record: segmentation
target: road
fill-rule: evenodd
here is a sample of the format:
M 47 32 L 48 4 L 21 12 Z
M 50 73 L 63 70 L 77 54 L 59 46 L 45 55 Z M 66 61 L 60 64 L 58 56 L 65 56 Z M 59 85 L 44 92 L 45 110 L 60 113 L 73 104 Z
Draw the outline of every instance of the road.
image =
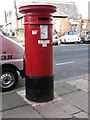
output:
M 89 73 L 88 72 L 88 44 L 69 44 L 65 45 L 61 45 L 55 46 L 53 48 L 53 67 L 54 79 L 57 83 L 57 81 L 61 81 L 66 80 L 72 77 L 72 78 L 75 77 Z M 25 81 L 24 80 L 20 80 L 17 87 L 23 86 Z
M 64 79 L 66 79 L 72 77 L 79 76 L 85 74 L 89 73 L 88 72 L 88 45 L 86 44 L 71 44 L 73 45 L 67 44 L 69 45 L 59 45 L 58 47 L 54 47 L 53 52 L 53 63 L 54 63 L 53 65 L 55 80 L 60 80 L 60 81 Z

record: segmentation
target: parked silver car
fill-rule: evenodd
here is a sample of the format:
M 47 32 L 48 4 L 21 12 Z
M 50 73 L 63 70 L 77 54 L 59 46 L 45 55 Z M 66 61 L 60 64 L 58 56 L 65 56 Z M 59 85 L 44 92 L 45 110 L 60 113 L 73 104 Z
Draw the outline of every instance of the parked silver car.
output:
M 81 34 L 81 38 L 82 42 L 86 43 L 84 42 L 90 42 L 90 31 L 82 31 Z
M 81 39 L 79 33 L 76 31 L 67 31 L 63 36 L 62 35 L 60 39 L 61 43 L 77 43 L 75 42 L 80 43 L 81 41 Z

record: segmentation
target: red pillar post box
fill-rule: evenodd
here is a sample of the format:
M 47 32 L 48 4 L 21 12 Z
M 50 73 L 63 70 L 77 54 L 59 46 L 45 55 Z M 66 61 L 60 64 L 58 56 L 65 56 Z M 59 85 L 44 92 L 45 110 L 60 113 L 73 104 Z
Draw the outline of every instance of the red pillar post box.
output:
M 29 100 L 37 102 L 46 102 L 52 100 L 54 96 L 53 85 L 53 53 L 52 30 L 52 22 L 53 18 L 52 17 L 52 13 L 56 12 L 56 7 L 51 5 L 40 5 L 30 4 L 32 5 L 22 6 L 18 10 L 22 13 L 24 13 L 24 19 L 25 37 L 25 65 L 26 75 L 25 79 L 26 87 L 26 98 Z

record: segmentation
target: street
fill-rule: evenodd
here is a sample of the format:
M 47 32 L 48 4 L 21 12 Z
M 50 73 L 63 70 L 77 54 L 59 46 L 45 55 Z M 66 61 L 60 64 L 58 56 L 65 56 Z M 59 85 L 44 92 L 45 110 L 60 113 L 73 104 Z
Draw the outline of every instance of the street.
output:
M 66 80 L 67 81 L 71 79 L 75 78 L 79 76 L 81 76 L 85 74 L 88 74 L 88 49 L 89 47 L 88 46 L 90 45 L 86 44 L 69 44 L 63 45 L 65 44 L 61 44 L 57 46 L 54 46 L 53 49 L 53 68 L 54 78 L 55 82 L 62 81 Z M 24 86 L 25 82 L 23 78 L 23 80 L 21 79 L 18 83 L 17 87 L 15 88 L 18 88 Z
M 60 80 L 60 81 L 64 79 L 69 79 L 67 78 L 79 76 L 85 74 L 89 73 L 88 72 L 88 45 L 86 44 L 71 44 L 73 45 L 68 44 L 66 45 L 59 45 L 58 47 L 54 47 L 53 53 L 54 51 L 53 60 L 54 60 L 53 63 L 54 63 L 53 65 L 55 80 Z

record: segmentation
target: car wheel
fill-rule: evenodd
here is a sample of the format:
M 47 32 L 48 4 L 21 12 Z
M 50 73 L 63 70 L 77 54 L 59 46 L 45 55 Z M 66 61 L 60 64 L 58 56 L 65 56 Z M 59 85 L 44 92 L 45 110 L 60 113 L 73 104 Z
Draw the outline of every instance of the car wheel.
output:
M 18 80 L 18 75 L 17 71 L 12 68 L 6 68 L 6 67 L 2 69 L 2 74 L 0 76 L 0 83 L 1 91 L 4 92 L 9 91 L 13 89 L 14 89 L 17 84 Z
M 55 45 L 58 45 L 58 43 L 55 43 Z
M 85 39 L 83 38 L 82 38 L 80 43 L 83 44 L 81 43 L 85 43 Z
M 66 44 L 66 39 L 64 39 L 64 43 Z
M 82 44 L 85 42 L 82 40 L 79 42 Z

